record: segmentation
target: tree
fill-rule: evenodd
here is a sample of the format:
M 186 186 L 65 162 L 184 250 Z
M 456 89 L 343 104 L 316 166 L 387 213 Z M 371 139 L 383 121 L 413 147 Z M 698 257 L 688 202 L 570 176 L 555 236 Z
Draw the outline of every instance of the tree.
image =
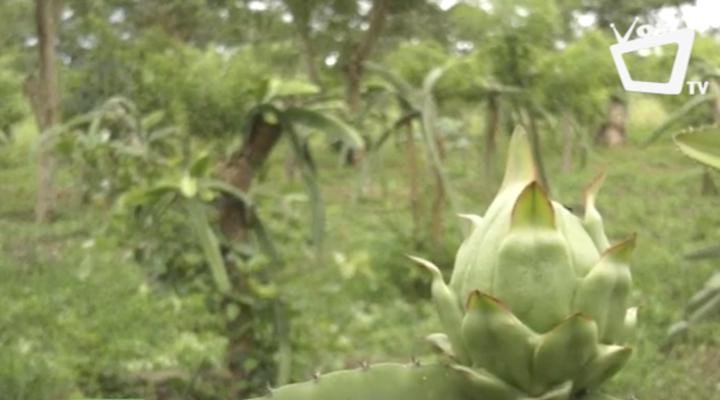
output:
M 62 4 L 62 0 L 36 0 L 36 12 L 35 16 L 38 41 L 38 78 L 30 77 L 27 83 L 27 92 L 30 97 L 37 123 L 39 132 L 45 136 L 45 140 L 41 139 L 38 153 L 37 172 L 37 195 L 35 209 L 35 217 L 38 222 L 45 222 L 51 213 L 54 203 L 54 186 L 55 162 L 49 148 L 47 138 L 48 133 L 52 128 L 60 123 L 60 98 L 56 62 L 57 27 Z
M 385 26 L 389 3 L 389 0 L 374 0 L 368 18 L 369 27 L 362 38 L 358 43 L 352 45 L 352 49 L 345 62 L 344 68 L 347 79 L 347 85 L 346 102 L 351 113 L 354 114 L 358 112 L 360 97 L 360 86 L 364 73 L 364 64 L 370 55 L 382 32 Z
M 303 49 L 303 57 L 305 61 L 308 79 L 316 85 L 320 85 L 320 73 L 317 63 L 317 54 L 314 43 L 311 37 L 311 31 L 312 29 L 310 24 L 313 18 L 313 13 L 317 7 L 317 2 L 297 0 L 284 0 L 291 14 L 295 25 L 300 43 Z

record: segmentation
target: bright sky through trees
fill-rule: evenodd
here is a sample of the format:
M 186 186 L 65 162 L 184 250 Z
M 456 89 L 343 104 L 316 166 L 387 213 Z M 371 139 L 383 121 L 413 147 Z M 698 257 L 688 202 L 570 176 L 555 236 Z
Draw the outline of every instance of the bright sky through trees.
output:
M 663 9 L 658 12 L 658 16 L 662 23 L 671 27 L 686 26 L 694 29 L 699 32 L 704 32 L 714 28 L 720 28 L 720 1 L 716 0 L 696 0 L 695 5 L 684 5 L 679 8 L 679 13 L 677 7 L 668 7 Z M 578 17 L 578 23 L 582 26 L 587 26 L 594 23 L 594 16 L 581 13 Z M 462 0 L 438 0 L 438 3 L 443 10 L 447 10 Z M 478 5 L 487 11 L 489 4 L 486 0 L 465 0 L 466 2 Z

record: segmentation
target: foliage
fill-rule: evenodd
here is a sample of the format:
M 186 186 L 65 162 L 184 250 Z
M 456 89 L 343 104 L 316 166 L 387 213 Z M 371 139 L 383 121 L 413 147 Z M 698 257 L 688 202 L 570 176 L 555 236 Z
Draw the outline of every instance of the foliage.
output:
M 684 153 L 689 157 L 699 162 L 720 170 L 720 129 L 713 127 L 700 128 L 697 132 L 691 131 L 687 132 L 683 132 L 674 136 L 675 143 L 680 149 Z
M 688 80 L 695 78 L 700 79 L 707 79 L 711 82 L 710 93 L 703 95 L 699 95 L 686 99 L 682 96 L 673 96 L 664 102 L 671 106 L 673 111 L 664 121 L 651 132 L 646 144 L 654 143 L 665 134 L 691 126 L 697 126 L 710 124 L 718 122 L 717 105 L 720 100 L 720 95 L 717 90 L 712 90 L 717 87 L 720 74 L 716 65 L 720 60 L 717 56 L 720 46 L 716 40 L 698 37 L 694 46 Z
M 598 125 L 602 116 L 598 111 L 605 108 L 617 81 L 616 71 L 611 59 L 605 53 L 596 51 L 611 45 L 610 39 L 605 35 L 597 31 L 589 31 L 584 33 L 582 37 L 568 44 L 566 48 L 561 51 L 549 52 L 540 65 L 540 89 L 536 94 L 544 97 L 537 99 L 553 113 L 569 112 L 580 125 L 591 127 Z M 558 94 L 547 97 L 548 93 Z
M 319 370 L 326 382 L 363 376 L 352 373 L 338 378 L 321 373 L 389 360 L 380 373 L 410 382 L 433 368 L 407 369 L 412 354 L 426 367 L 425 344 L 416 332 L 437 332 L 440 324 L 428 303 L 421 270 L 408 268 L 404 255 L 411 249 L 449 272 L 459 240 L 458 225 L 448 222 L 429 235 L 424 219 L 433 219 L 412 208 L 417 203 L 441 216 L 452 211 L 434 176 L 440 165 L 456 210 L 469 214 L 490 201 L 500 177 L 492 165 L 506 157 L 502 149 L 513 124 L 533 128 L 536 151 L 550 172 L 561 165 L 565 173 L 554 178 L 553 195 L 581 215 L 575 196 L 601 165 L 610 166 L 600 210 L 612 223 L 609 234 L 619 238 L 642 226 L 632 270 L 637 288 L 629 297 L 641 310 L 634 358 L 609 386 L 624 398 L 715 398 L 719 351 L 716 318 L 696 318 L 699 308 L 685 311 L 677 299 L 690 299 L 706 281 L 712 295 L 717 262 L 701 257 L 717 253 L 717 196 L 697 196 L 698 178 L 711 178 L 666 140 L 642 149 L 636 142 L 717 120 L 717 89 L 712 85 L 707 97 L 623 95 L 608 53 L 610 21 L 624 29 L 638 15 L 647 24 L 668 19 L 673 7 L 691 1 L 493 0 L 447 2 L 430 0 L 387 1 L 386 27 L 361 71 L 362 102 L 350 119 L 343 103 L 350 65 L 370 25 L 370 1 L 342 0 L 55 0 L 60 39 L 56 42 L 64 126 L 56 132 L 58 215 L 49 223 L 35 226 L 30 219 L 38 141 L 24 91 L 32 86 L 38 54 L 33 0 L 0 1 L 0 131 L 12 126 L 13 140 L 0 142 L 0 304 L 6 312 L 0 321 L 0 397 L 43 399 L 122 397 L 213 400 L 232 397 L 233 386 L 262 394 L 267 382 L 305 381 Z M 249 194 L 218 184 L 215 167 L 239 149 L 255 116 L 283 125 L 282 139 L 255 174 Z M 241 200 L 255 223 L 248 245 L 229 244 L 218 231 L 217 198 L 227 196 Z M 604 121 L 609 98 L 620 95 L 627 106 L 627 146 L 614 150 L 593 149 L 590 137 Z M 717 29 L 696 36 L 687 81 L 718 81 Z M 673 55 L 669 51 L 657 57 L 627 57 L 634 74 L 653 77 L 667 71 Z M 557 154 L 572 131 L 580 137 L 586 168 L 567 168 Z M 228 378 L 228 343 L 239 338 L 252 345 L 234 357 L 247 379 Z M 692 328 L 670 348 L 662 348 L 669 324 L 692 319 Z M 717 297 L 702 295 L 695 304 L 713 304 Z M 412 170 L 417 176 L 415 192 L 410 189 Z M 356 164 L 342 166 L 350 154 Z
M 681 335 L 686 334 L 691 325 L 701 322 L 706 319 L 717 316 L 720 312 L 720 273 L 716 273 L 705 283 L 704 287 L 690 298 L 686 307 L 684 320 L 674 323 L 668 330 L 667 339 L 669 345 Z
M 111 245 L 128 251 L 134 261 L 142 265 L 147 279 L 165 290 L 170 289 L 179 296 L 199 296 L 210 314 L 220 316 L 220 321 L 235 319 L 238 307 L 225 307 L 224 302 L 228 298 L 264 313 L 273 314 L 266 301 L 274 297 L 259 282 L 239 298 L 233 297 L 232 286 L 238 284 L 237 273 L 229 270 L 228 259 L 245 275 L 257 275 L 256 254 L 245 249 L 225 255 L 221 254 L 221 244 L 212 227 L 209 206 L 221 193 L 229 193 L 250 205 L 249 215 L 255 215 L 248 196 L 212 178 L 214 162 L 206 150 L 193 154 L 188 152 L 187 136 L 176 129 L 162 125 L 162 115 L 157 113 L 141 117 L 134 103 L 119 97 L 110 100 L 99 109 L 69 122 L 57 134 L 59 148 L 86 185 L 86 192 L 94 203 L 108 214 L 108 222 L 96 228 L 95 235 L 105 238 Z M 261 376 L 260 382 L 273 375 L 266 366 L 272 365 L 272 347 L 266 331 L 258 330 L 256 353 L 248 358 L 247 371 Z M 255 224 L 262 248 L 273 248 L 259 221 Z M 256 327 L 266 321 L 272 327 L 272 317 L 257 317 Z M 189 382 L 191 378 L 185 377 L 182 381 Z M 233 249 L 224 243 L 223 248 Z
M 62 260 L 41 255 L 37 260 L 28 257 L 0 261 L 2 289 L 3 326 L 13 326 L 12 333 L 4 330 L 0 336 L 0 362 L 3 366 L 0 381 L 5 397 L 43 400 L 53 397 L 109 395 L 108 389 L 116 385 L 119 394 L 141 396 L 144 392 L 142 377 L 153 372 L 174 370 L 197 371 L 220 367 L 224 339 L 211 331 L 217 321 L 203 313 L 202 298 L 186 296 L 181 297 L 165 292 L 156 292 L 144 281 L 141 269 L 127 257 L 101 239 L 83 239 L 75 233 L 81 225 L 73 223 L 56 232 L 54 240 L 50 235 L 39 239 L 63 250 Z M 3 237 L 4 241 L 16 240 L 14 252 L 24 252 L 21 241 L 31 239 L 35 232 L 18 230 L 21 236 L 13 239 Z
M 183 295 L 204 295 L 211 311 L 222 314 L 227 322 L 237 319 L 242 307 L 255 318 L 236 328 L 246 330 L 251 322 L 256 328 L 265 322 L 268 328 L 235 334 L 254 337 L 253 353 L 245 361 L 248 377 L 244 384 L 256 386 L 273 377 L 274 353 L 277 332 L 272 332 L 279 318 L 272 305 L 277 299 L 266 268 L 279 267 L 280 257 L 261 220 L 249 195 L 213 178 L 215 162 L 206 151 L 189 153 L 188 136 L 176 129 L 162 125 L 163 115 L 157 112 L 141 117 L 135 104 L 123 98 L 113 98 L 95 111 L 72 120 L 56 132 L 57 146 L 85 185 L 85 198 L 109 210 L 110 220 L 98 233 L 109 238 L 117 246 L 127 248 L 137 262 L 145 266 L 148 278 Z M 285 99 L 315 92 L 315 87 L 299 81 L 268 80 L 261 104 L 252 111 L 250 117 L 279 118 L 298 157 L 307 157 L 304 143 L 313 131 L 327 132 L 355 147 L 361 146 L 361 141 L 354 129 L 329 114 L 307 108 L 288 106 L 280 112 L 273 104 L 282 107 Z M 212 229 L 212 210 L 209 206 L 223 193 L 244 202 L 258 246 L 250 247 L 221 240 Z M 314 242 L 321 242 L 323 211 L 312 173 L 312 165 L 306 165 L 304 173 L 315 207 L 313 221 L 320 221 L 314 232 Z M 295 127 L 310 128 L 305 136 L 300 136 Z
M 686 319 L 676 323 L 669 328 L 667 341 L 671 343 L 678 336 L 687 332 L 690 326 L 710 317 L 716 316 L 720 311 L 720 272 L 716 272 L 705 284 L 703 288 L 692 296 L 686 307 Z M 699 162 L 720 170 L 720 133 L 716 127 L 703 127 L 696 132 L 692 130 L 679 133 L 674 136 L 675 143 L 685 155 Z M 698 260 L 705 259 L 715 259 L 720 257 L 719 247 L 715 245 L 695 252 L 687 256 L 688 259 Z
M 101 39 L 91 53 L 83 56 L 88 61 L 81 67 L 70 71 L 67 86 L 69 97 L 65 103 L 65 112 L 70 115 L 88 112 L 95 108 L 97 100 L 119 95 L 133 99 L 140 110 L 164 110 L 172 124 L 196 136 L 216 137 L 240 134 L 244 128 L 242 115 L 249 111 L 253 99 L 261 94 L 265 80 L 262 76 L 263 65 L 244 62 L 246 58 L 263 57 L 257 51 L 250 49 L 239 51 L 227 58 L 213 49 L 203 51 L 185 46 L 157 33 L 150 32 L 130 42 L 108 35 L 108 39 Z M 96 73 L 98 69 L 107 71 L 109 79 Z M 153 51 L 157 47 L 166 48 L 163 52 Z M 176 68 L 181 63 L 185 68 Z
M 10 68 L 11 58 L 7 57 L 0 57 L 0 143 L 6 141 L 12 133 L 12 129 L 14 125 L 21 121 L 27 116 L 21 95 L 21 75 Z

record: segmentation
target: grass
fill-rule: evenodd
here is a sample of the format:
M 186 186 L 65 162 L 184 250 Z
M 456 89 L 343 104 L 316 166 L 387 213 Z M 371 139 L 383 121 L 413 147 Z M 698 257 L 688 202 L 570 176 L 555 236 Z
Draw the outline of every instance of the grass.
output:
M 53 221 L 45 225 L 36 225 L 33 214 L 34 190 L 31 129 L 24 129 L 11 145 L 0 148 L 0 261 L 0 353 L 0 397 L 13 400 L 73 399 L 95 397 L 148 397 L 139 378 L 145 370 L 175 368 L 179 365 L 187 369 L 220 364 L 224 340 L 207 327 L 213 324 L 212 317 L 205 314 L 202 299 L 180 298 L 170 293 L 156 293 L 149 289 L 142 270 L 121 248 L 108 246 L 95 234 L 103 215 L 83 207 L 68 197 L 58 197 L 59 212 Z M 60 193 L 71 191 L 68 176 L 59 175 Z
M 301 185 L 283 179 L 277 150 L 264 179 L 254 190 L 276 241 L 282 242 L 288 265 L 278 280 L 284 298 L 292 300 L 295 353 L 293 378 L 306 380 L 316 369 L 327 370 L 354 365 L 361 361 L 402 360 L 426 352 L 421 338 L 438 327 L 426 297 L 430 284 L 410 266 L 403 254 L 412 253 L 431 259 L 449 272 L 454 252 L 462 240 L 448 214 L 443 243 L 416 245 L 410 236 L 410 216 L 402 150 L 390 145 L 373 169 L 363 195 L 358 199 L 358 170 L 337 167 L 337 158 L 320 156 L 320 180 L 327 207 L 327 256 L 319 260 L 306 250 L 308 205 L 304 204 Z M 661 400 L 717 398 L 720 394 L 720 322 L 699 324 L 688 337 L 668 352 L 661 349 L 667 327 L 681 316 L 684 303 L 718 267 L 710 262 L 687 262 L 682 254 L 720 240 L 720 196 L 700 196 L 701 168 L 683 156 L 666 140 L 647 149 L 634 145 L 595 152 L 586 167 L 565 175 L 559 173 L 559 149 L 548 147 L 545 154 L 555 196 L 565 204 L 578 204 L 583 186 L 603 167 L 609 172 L 598 202 L 611 238 L 618 240 L 636 231 L 639 238 L 633 266 L 635 285 L 631 301 L 640 307 L 639 329 L 634 358 L 608 390 L 628 398 Z M 101 348 L 104 340 L 115 345 L 115 354 L 138 352 L 145 344 L 172 340 L 191 328 L 179 321 L 163 295 L 137 298 L 137 291 L 143 284 L 142 267 L 121 260 L 121 250 L 86 247 L 103 215 L 81 208 L 70 198 L 61 201 L 60 219 L 42 227 L 32 223 L 33 184 L 32 135 L 22 134 L 15 143 L 0 150 L 0 269 L 5 276 L 0 286 L 0 304 L 19 310 L 13 314 L 22 325 L 13 321 L 0 334 L 0 349 L 40 337 L 31 327 L 47 324 L 66 307 L 73 327 L 98 332 L 93 336 L 71 335 L 61 327 L 51 323 L 60 333 L 51 350 L 38 350 L 38 360 L 45 354 L 64 370 L 60 380 L 82 382 L 90 373 L 78 365 L 85 341 Z M 451 149 L 447 160 L 448 176 L 460 197 L 461 211 L 482 214 L 499 182 L 499 175 L 485 180 L 477 148 L 471 147 Z M 115 328 L 113 320 L 92 312 L 75 296 L 98 296 L 104 309 L 125 318 L 120 321 L 136 331 L 128 342 L 103 333 Z M 85 274 L 83 268 L 90 268 L 90 289 L 69 277 Z M 196 319 L 207 313 L 200 307 L 190 307 L 185 318 Z M 113 369 L 111 359 L 96 360 L 96 368 Z M 422 197 L 427 206 L 430 180 L 426 178 Z M 161 323 L 150 324 L 162 333 L 141 327 L 158 319 Z M 12 375 L 14 370 L 0 368 L 0 377 Z M 61 182 L 72 183 L 72 179 L 63 176 Z M 52 308 L 56 298 L 61 308 Z M 101 354 L 97 348 L 89 354 Z

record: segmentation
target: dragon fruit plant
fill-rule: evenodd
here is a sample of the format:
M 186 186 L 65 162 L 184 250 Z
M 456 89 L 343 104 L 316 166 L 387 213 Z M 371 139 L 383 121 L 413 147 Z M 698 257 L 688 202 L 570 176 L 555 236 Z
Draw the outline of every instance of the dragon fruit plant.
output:
M 665 346 L 669 348 L 676 339 L 686 334 L 692 325 L 720 314 L 720 271 L 716 271 L 705 284 L 703 288 L 692 296 L 686 306 L 684 319 L 675 323 L 669 328 Z M 685 155 L 706 166 L 720 170 L 720 126 L 715 125 L 690 129 L 676 134 L 673 138 L 676 145 Z M 716 244 L 685 256 L 690 260 L 716 259 L 720 258 L 720 245 Z
M 597 391 L 600 385 L 616 374 L 628 360 L 632 351 L 627 344 L 632 336 L 636 320 L 636 309 L 627 306 L 632 279 L 628 263 L 635 244 L 634 236 L 611 247 L 605 234 L 602 219 L 595 206 L 595 198 L 603 177 L 597 178 L 585 192 L 585 216 L 580 218 L 550 199 L 537 181 L 530 147 L 525 132 L 518 128 L 512 137 L 504 180 L 501 188 L 484 216 L 464 215 L 473 222 L 473 230 L 458 251 L 450 284 L 446 284 L 439 269 L 427 260 L 410 257 L 432 275 L 432 295 L 444 332 L 428 335 L 428 342 L 442 355 L 437 363 L 424 365 L 418 363 L 362 365 L 356 369 L 317 375 L 310 381 L 268 390 L 260 399 L 301 400 L 532 400 L 609 399 Z

